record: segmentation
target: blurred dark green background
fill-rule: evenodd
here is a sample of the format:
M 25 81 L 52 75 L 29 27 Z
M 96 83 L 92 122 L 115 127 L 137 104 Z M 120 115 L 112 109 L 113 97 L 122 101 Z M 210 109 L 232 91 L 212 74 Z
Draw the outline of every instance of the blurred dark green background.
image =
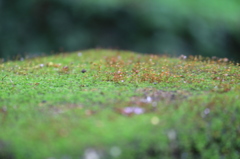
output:
M 25 55 L 34 56 L 42 54 L 54 53 L 62 51 L 73 51 L 91 48 L 108 48 L 130 50 L 146 53 L 167 53 L 177 55 L 181 54 L 190 55 L 188 54 L 196 55 L 226 57 L 235 60 L 240 60 L 240 0 L 213 0 L 209 1 L 203 0 L 107 0 L 7 0 L 0 0 L 0 57 L 8 59 L 19 55 L 23 56 Z

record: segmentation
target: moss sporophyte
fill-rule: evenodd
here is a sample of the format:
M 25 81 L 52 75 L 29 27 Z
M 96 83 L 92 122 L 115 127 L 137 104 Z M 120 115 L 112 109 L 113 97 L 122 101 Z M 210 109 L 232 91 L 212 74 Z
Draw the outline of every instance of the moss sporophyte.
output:
M 14 158 L 18 159 L 27 158 L 31 159 L 44 158 L 87 158 L 91 155 L 98 159 L 123 158 L 133 159 L 139 158 L 238 158 L 240 142 L 239 138 L 240 134 L 238 130 L 240 119 L 239 113 L 240 109 L 240 75 L 239 64 L 232 62 L 225 58 L 206 58 L 199 56 L 188 56 L 182 55 L 175 58 L 164 55 L 149 55 L 117 50 L 88 50 L 83 52 L 64 53 L 52 56 L 41 57 L 22 61 L 12 61 L 1 63 L 0 81 L 0 158 Z

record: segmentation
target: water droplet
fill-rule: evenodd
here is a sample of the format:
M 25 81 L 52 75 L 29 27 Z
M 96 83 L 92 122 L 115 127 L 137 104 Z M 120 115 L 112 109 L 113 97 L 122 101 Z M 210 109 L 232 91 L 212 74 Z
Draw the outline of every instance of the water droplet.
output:
M 115 146 L 110 149 L 110 154 L 114 157 L 119 157 L 117 156 L 121 155 L 121 149 L 119 147 Z
M 177 135 L 175 130 L 170 130 L 167 135 L 169 136 L 167 137 L 171 140 L 175 140 L 176 139 L 176 135 Z
M 152 117 L 151 119 L 151 123 L 154 125 L 157 125 L 159 122 L 159 118 L 155 116 L 156 117 Z
M 204 111 L 205 116 L 206 115 L 210 113 L 210 109 L 208 108 L 207 107 Z
M 150 103 L 151 101 L 152 103 L 152 99 L 149 95 L 146 99 L 146 102 Z
M 187 57 L 186 55 L 181 55 L 180 54 L 179 59 L 185 60 Z
M 137 107 L 128 107 L 124 108 L 124 113 L 129 114 L 133 113 L 136 114 L 140 114 L 144 113 L 144 109 Z
M 79 57 L 83 55 L 82 54 L 81 52 L 78 52 L 78 55 Z
M 91 148 L 90 148 L 86 150 L 85 149 L 84 158 L 85 159 L 100 159 L 100 157 L 97 151 Z

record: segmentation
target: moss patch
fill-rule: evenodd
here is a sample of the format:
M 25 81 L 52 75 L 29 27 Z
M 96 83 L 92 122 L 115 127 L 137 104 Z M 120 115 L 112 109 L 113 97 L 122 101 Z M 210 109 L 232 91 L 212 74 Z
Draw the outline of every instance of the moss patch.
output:
M 4 145 L 4 149 L 0 151 L 0 156 L 7 155 L 12 158 L 20 159 L 25 158 L 82 158 L 86 159 L 93 158 L 161 158 L 235 158 L 239 155 L 240 135 L 239 122 L 240 100 L 240 74 L 239 65 L 224 59 L 179 56 L 179 58 L 171 58 L 166 56 L 148 55 L 143 55 L 131 52 L 112 50 L 89 50 L 84 52 L 67 53 L 46 57 L 42 57 L 20 61 L 1 63 L 0 82 L 0 124 L 1 128 L 0 135 L 0 145 Z

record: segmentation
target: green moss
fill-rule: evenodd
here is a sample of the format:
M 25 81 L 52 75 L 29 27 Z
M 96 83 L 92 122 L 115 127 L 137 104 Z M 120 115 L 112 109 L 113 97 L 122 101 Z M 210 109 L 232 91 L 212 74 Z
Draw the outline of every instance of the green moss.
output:
M 239 64 L 235 64 L 224 59 L 204 59 L 200 57 L 190 57 L 186 59 L 152 55 L 143 55 L 131 52 L 126 52 L 114 50 L 90 50 L 80 53 L 66 53 L 53 56 L 4 63 L 0 64 L 1 71 L 0 76 L 0 124 L 1 128 L 0 135 L 0 156 L 6 156 L 18 159 L 27 158 L 87 158 L 87 155 L 96 155 L 100 158 L 175 158 L 207 158 L 211 157 L 216 158 L 224 157 L 229 158 L 237 158 L 239 151 L 239 119 L 240 104 L 239 99 L 240 77 Z

